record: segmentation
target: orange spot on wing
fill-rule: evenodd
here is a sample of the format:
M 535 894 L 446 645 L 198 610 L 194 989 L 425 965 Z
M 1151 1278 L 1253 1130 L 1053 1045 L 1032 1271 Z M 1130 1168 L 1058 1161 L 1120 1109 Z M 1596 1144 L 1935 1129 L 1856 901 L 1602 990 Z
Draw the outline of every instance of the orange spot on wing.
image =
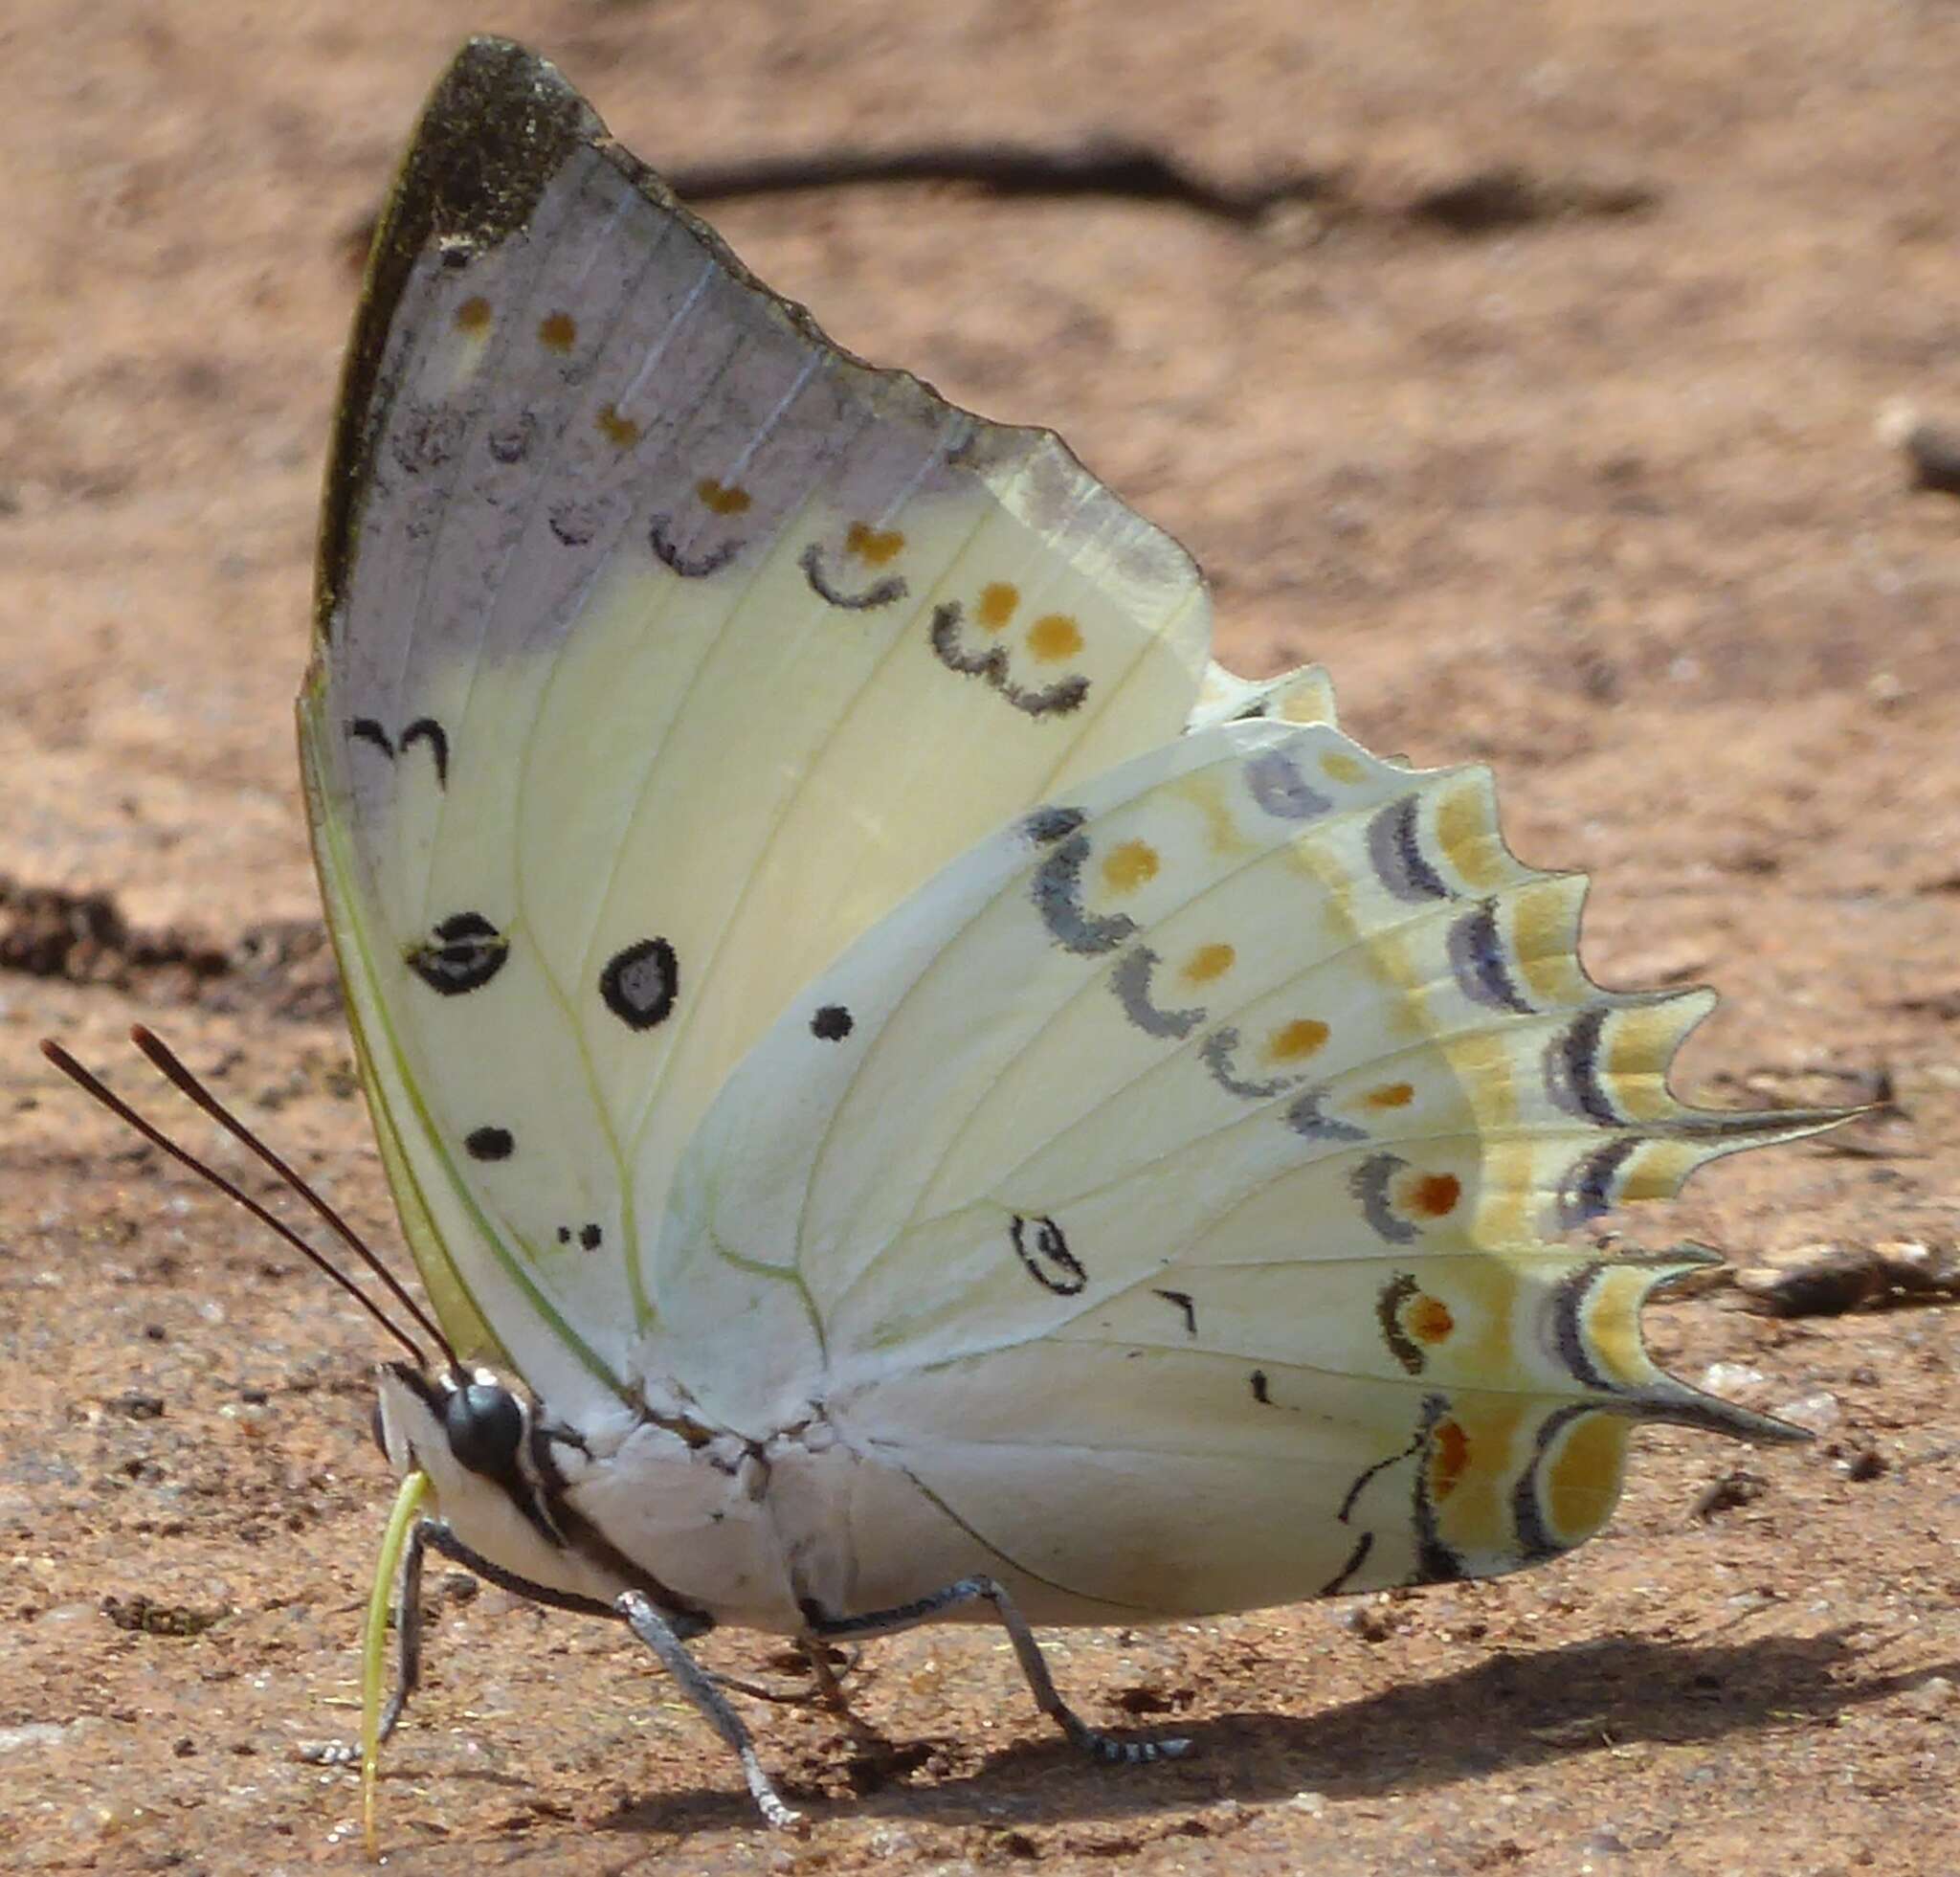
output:
M 1377 1087 L 1368 1092 L 1364 1098 L 1365 1104 L 1372 1108 L 1391 1109 L 1406 1106 L 1413 1101 L 1414 1093 L 1413 1085 L 1405 1081 Z
M 1267 1059 L 1276 1061 L 1296 1061 L 1311 1056 L 1326 1042 L 1329 1033 L 1327 1025 L 1316 1019 L 1297 1018 L 1283 1025 L 1273 1033 L 1266 1045 Z
M 1570 1425 L 1554 1459 L 1542 1477 L 1541 1492 L 1555 1533 L 1563 1543 L 1575 1544 L 1598 1529 L 1610 1514 L 1619 1492 L 1631 1423 L 1621 1417 L 1600 1414 L 1582 1418 Z
M 1102 863 L 1102 878 L 1110 892 L 1121 894 L 1132 892 L 1156 876 L 1161 864 L 1157 851 L 1143 840 L 1130 840 L 1122 843 L 1111 850 Z
M 1353 756 L 1344 751 L 1330 750 L 1322 756 L 1321 765 L 1323 771 L 1330 779 L 1347 784 L 1358 784 L 1366 778 L 1366 771 L 1362 764 Z
M 454 324 L 457 330 L 474 335 L 487 330 L 492 322 L 492 310 L 488 301 L 480 296 L 473 296 L 458 306 L 454 317 Z
M 561 353 L 569 352 L 578 335 L 576 324 L 571 315 L 562 312 L 555 312 L 546 316 L 540 324 L 538 331 L 539 341 L 548 349 Z
M 1076 621 L 1068 615 L 1054 614 L 1039 617 L 1028 631 L 1027 643 L 1032 655 L 1040 662 L 1056 662 L 1072 658 L 1082 649 L 1082 635 Z
M 1236 961 L 1236 950 L 1229 944 L 1218 942 L 1200 946 L 1182 966 L 1181 976 L 1192 983 L 1206 983 L 1216 979 L 1230 970 Z
M 1012 583 L 998 582 L 987 585 L 982 591 L 976 610 L 976 622 L 988 631 L 998 631 L 1008 623 L 1019 602 L 1018 591 Z
M 1455 1327 L 1453 1314 L 1443 1301 L 1428 1294 L 1418 1292 L 1406 1304 L 1402 1316 L 1405 1330 L 1415 1340 L 1430 1344 L 1439 1343 L 1447 1338 Z
M 752 500 L 748 492 L 737 485 L 725 485 L 713 479 L 704 479 L 697 484 L 696 493 L 700 501 L 714 513 L 725 516 L 738 515 L 749 509 Z
M 855 523 L 847 529 L 845 549 L 868 564 L 878 566 L 885 564 L 902 551 L 905 544 L 905 536 L 898 530 L 881 531 L 873 529 L 861 523 Z
M 620 449 L 630 448 L 638 441 L 641 435 L 641 427 L 637 422 L 621 414 L 613 405 L 609 403 L 601 408 L 596 418 L 596 426 L 606 439 Z
M 1470 1442 L 1460 1424 L 1452 1418 L 1438 1422 L 1432 1432 L 1429 1461 L 1432 1498 L 1438 1502 L 1446 1498 L 1459 1483 L 1470 1463 Z
M 1456 1175 L 1448 1173 L 1433 1173 L 1419 1176 L 1413 1184 L 1406 1202 L 1408 1210 L 1434 1218 L 1440 1218 L 1449 1214 L 1459 1203 L 1461 1193 L 1461 1183 Z

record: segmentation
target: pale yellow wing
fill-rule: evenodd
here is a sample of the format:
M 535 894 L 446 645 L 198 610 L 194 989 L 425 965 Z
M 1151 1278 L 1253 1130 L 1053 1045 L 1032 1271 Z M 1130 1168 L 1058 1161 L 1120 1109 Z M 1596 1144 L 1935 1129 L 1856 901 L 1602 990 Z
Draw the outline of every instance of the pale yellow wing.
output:
M 1220 724 L 1064 793 L 947 871 L 813 983 L 731 1079 L 684 1162 L 657 1270 L 672 1334 L 648 1353 L 733 1426 L 782 1424 L 805 1377 L 784 1375 L 744 1326 L 796 1304 L 825 1352 L 822 1411 L 855 1447 L 900 1469 L 994 1558 L 1044 1591 L 1037 1608 L 1205 1612 L 1511 1568 L 1577 1544 L 1608 1515 L 1632 1423 L 1659 1418 L 1761 1435 L 1777 1429 L 1663 1374 L 1640 1343 L 1641 1300 L 1697 1256 L 1617 1262 L 1564 1238 L 1615 1205 L 1671 1193 L 1706 1159 L 1829 1125 L 1828 1113 L 1717 1113 L 1684 1106 L 1667 1088 L 1668 1063 L 1711 995 L 1602 992 L 1575 957 L 1584 880 L 1534 872 L 1506 851 L 1484 771 L 1413 771 L 1376 760 L 1329 727 L 1254 720 Z M 866 1531 L 856 1549 L 874 1601 L 879 1546 Z
M 416 1255 L 451 1332 L 469 1349 L 501 1349 L 534 1384 L 603 1398 L 619 1384 L 634 1339 L 657 1312 L 638 1251 L 681 1146 L 727 1071 L 804 982 L 935 870 L 1018 810 L 1181 731 L 1206 669 L 1208 606 L 1190 559 L 1114 498 L 1049 433 L 995 427 L 950 407 L 911 376 L 874 370 L 835 348 L 801 310 L 768 293 L 603 126 L 553 68 L 502 41 L 474 40 L 435 89 L 383 222 L 352 346 L 328 484 L 314 655 L 300 715 L 316 847 L 377 1119 Z

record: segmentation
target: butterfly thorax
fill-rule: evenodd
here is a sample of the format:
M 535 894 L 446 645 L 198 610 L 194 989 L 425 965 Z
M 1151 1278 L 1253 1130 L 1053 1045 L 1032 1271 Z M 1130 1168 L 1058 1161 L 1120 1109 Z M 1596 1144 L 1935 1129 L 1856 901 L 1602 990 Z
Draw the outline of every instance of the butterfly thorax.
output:
M 541 1590 L 574 1607 L 608 1609 L 624 1590 L 641 1591 L 671 1616 L 703 1627 L 720 1622 L 792 1632 L 803 1624 L 797 1598 L 809 1589 L 793 1559 L 799 1534 L 779 1530 L 773 1446 L 808 1455 L 807 1438 L 824 1447 L 826 1431 L 807 1424 L 779 1442 L 764 1442 L 714 1424 L 672 1402 L 640 1406 L 580 1427 L 488 1370 L 431 1378 L 402 1363 L 381 1370 L 377 1436 L 397 1470 L 418 1467 L 430 1476 L 438 1515 L 458 1542 L 518 1589 Z

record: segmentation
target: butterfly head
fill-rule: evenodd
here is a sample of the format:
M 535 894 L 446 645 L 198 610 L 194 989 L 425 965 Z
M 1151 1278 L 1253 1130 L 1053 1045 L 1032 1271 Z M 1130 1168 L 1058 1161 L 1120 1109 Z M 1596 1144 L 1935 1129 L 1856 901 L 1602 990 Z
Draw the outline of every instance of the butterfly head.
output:
M 560 1440 L 542 1424 L 535 1406 L 523 1390 L 484 1367 L 429 1372 L 405 1361 L 381 1364 L 372 1424 L 376 1444 L 398 1475 L 420 1471 L 430 1480 L 430 1508 L 462 1543 L 505 1572 L 532 1583 L 587 1593 L 587 1572 L 574 1568 L 568 1550 Z

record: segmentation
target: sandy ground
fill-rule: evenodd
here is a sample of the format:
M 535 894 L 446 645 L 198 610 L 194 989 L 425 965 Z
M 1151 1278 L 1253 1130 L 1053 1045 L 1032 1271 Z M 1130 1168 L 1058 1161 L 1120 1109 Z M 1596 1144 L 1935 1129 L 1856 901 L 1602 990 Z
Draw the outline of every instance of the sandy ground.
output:
M 1226 190 L 1292 178 L 1295 197 L 1256 220 L 1100 197 L 1003 201 L 961 188 L 836 189 L 733 202 L 717 216 L 748 260 L 865 355 L 906 363 L 991 415 L 1053 422 L 1121 490 L 1187 540 L 1216 579 L 1226 653 L 1248 671 L 1325 659 L 1358 735 L 1423 761 L 1489 759 L 1525 857 L 1596 874 L 1588 957 L 1608 983 L 1716 982 L 1727 1002 L 1686 1057 L 1684 1083 L 1710 1101 L 1886 1100 L 1844 1136 L 1721 1167 L 1628 1234 L 1719 1243 L 1745 1264 L 1814 1240 L 1952 1242 L 1960 1198 L 1960 506 L 1912 491 L 1874 421 L 1891 398 L 1960 417 L 1960 14 L 1930 0 L 1296 8 L 1264 0 L 799 6 L 701 0 L 382 9 L 13 0 L 0 20 L 0 148 L 11 215 L 0 260 L 0 1866 L 254 1872 L 356 1863 L 354 1783 L 302 1750 L 354 1727 L 354 1637 L 388 1485 L 367 1437 L 370 1330 L 294 1257 L 57 1085 L 33 1047 L 50 1030 L 142 1086 L 120 1032 L 151 1019 L 384 1243 L 390 1210 L 321 951 L 290 748 L 321 458 L 362 232 L 424 89 L 468 27 L 512 31 L 558 57 L 637 149 L 666 167 L 1001 138 L 1064 148 L 1099 132 L 1151 143 Z M 1647 1439 L 1615 1528 L 1560 1566 L 1500 1583 L 1061 1641 L 1058 1672 L 1091 1717 L 1190 1732 L 1195 1755 L 1167 1769 L 1091 1770 L 1039 1725 L 991 1634 L 917 1634 L 875 1651 L 861 1705 L 908 1753 L 878 1759 L 799 1709 L 759 1710 L 765 1752 L 815 1825 L 799 1843 L 762 1830 L 722 1752 L 612 1627 L 544 1615 L 436 1572 L 429 1687 L 387 1762 L 390 1867 L 411 1872 L 993 1870 L 1593 1872 L 1951 1871 L 1960 1711 L 1960 1427 L 1950 1309 L 1768 1322 L 1721 1286 L 1651 1312 L 1655 1346 L 1691 1377 L 1727 1362 L 1730 1393 L 1819 1428 L 1810 1448 L 1752 1454 L 1682 1434 Z M 751 1667 L 768 1653 L 735 1637 L 709 1655 Z

